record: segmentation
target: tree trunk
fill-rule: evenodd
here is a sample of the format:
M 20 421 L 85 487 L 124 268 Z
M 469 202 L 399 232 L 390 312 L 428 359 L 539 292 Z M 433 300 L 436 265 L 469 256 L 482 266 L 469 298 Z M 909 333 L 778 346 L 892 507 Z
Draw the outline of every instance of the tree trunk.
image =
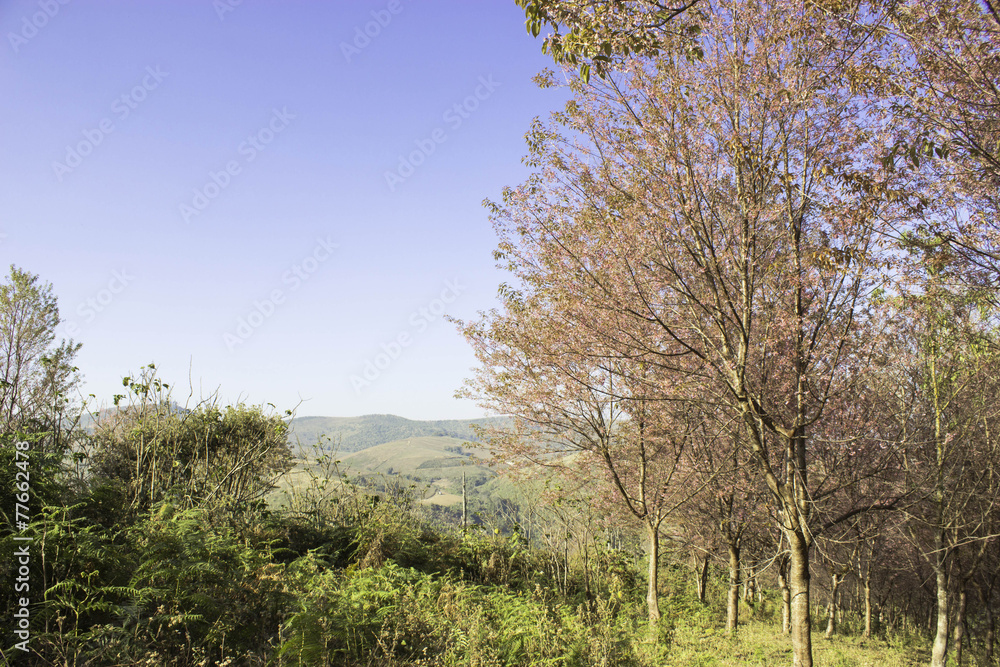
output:
M 831 591 L 828 609 L 828 622 L 825 634 L 826 639 L 831 639 L 836 632 L 837 614 L 837 597 L 840 586 L 844 579 L 843 575 L 835 572 L 831 577 Z
M 985 640 L 986 648 L 985 660 L 984 661 L 987 665 L 992 664 L 995 645 L 995 625 L 992 606 L 991 607 L 987 598 L 985 603 L 986 625 L 986 636 Z
M 727 610 L 727 623 L 726 628 L 729 635 L 734 636 L 737 630 L 739 621 L 739 599 L 740 577 L 740 549 L 738 545 L 730 543 L 728 548 L 729 550 L 729 584 Z
M 987 586 L 982 583 L 977 584 L 978 591 L 985 611 L 985 649 L 984 664 L 989 665 L 993 663 L 995 647 L 995 624 L 993 608 L 991 604 L 993 589 L 997 578 L 993 577 Z
M 786 532 L 790 547 L 790 556 L 791 630 L 793 653 L 793 667 L 812 667 L 810 596 L 810 575 L 809 556 L 810 546 L 806 537 L 794 527 Z
M 931 667 L 947 667 L 947 654 L 949 635 L 949 613 L 948 584 L 944 552 L 939 550 L 944 546 L 944 540 L 942 535 L 938 540 L 939 551 L 936 557 L 936 578 L 937 616 L 936 631 L 932 648 Z
M 647 529 L 649 544 L 649 560 L 647 602 L 649 623 L 654 626 L 659 620 L 661 616 L 658 601 L 658 571 L 659 547 L 658 522 L 647 520 Z
M 967 593 L 965 587 L 962 587 L 957 602 L 954 631 L 955 663 L 957 667 L 961 667 L 963 660 L 963 650 L 965 631 L 965 616 L 967 601 Z
M 869 639 L 872 635 L 872 596 L 870 575 L 866 575 L 863 583 L 864 597 L 865 622 L 864 637 Z
M 756 601 L 757 595 L 756 561 L 751 559 L 747 568 L 747 576 L 744 585 L 744 601 L 752 608 Z
M 696 578 L 698 597 L 700 603 L 705 604 L 706 598 L 707 583 L 709 568 L 709 558 L 707 554 L 700 563 L 696 557 L 697 572 L 696 570 L 697 577 Z
M 570 567 L 569 566 L 569 528 L 567 524 L 565 529 L 564 538 L 563 561 L 564 559 L 563 568 L 563 592 L 565 595 L 568 591 L 568 575 Z
M 790 634 L 791 629 L 790 606 L 791 597 L 788 579 L 788 571 L 789 563 L 787 555 L 779 556 L 777 572 L 778 582 L 782 597 L 782 632 L 786 635 Z
M 467 531 L 467 511 L 468 507 L 467 500 L 467 487 L 466 472 L 463 467 L 462 486 L 462 531 L 464 535 Z

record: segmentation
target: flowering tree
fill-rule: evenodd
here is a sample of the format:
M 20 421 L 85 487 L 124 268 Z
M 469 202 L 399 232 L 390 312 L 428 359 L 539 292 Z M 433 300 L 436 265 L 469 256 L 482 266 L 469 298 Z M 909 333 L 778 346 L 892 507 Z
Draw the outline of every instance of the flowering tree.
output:
M 696 34 L 699 20 L 703 17 L 701 0 L 679 0 L 675 3 L 666 3 L 659 0 L 617 0 L 610 2 L 592 2 L 588 0 L 516 0 L 517 4 L 525 10 L 527 30 L 537 37 L 544 26 L 552 26 L 553 32 L 545 36 L 542 51 L 551 54 L 556 63 L 578 66 L 581 78 L 588 80 L 592 70 L 602 77 L 607 75 L 615 59 L 634 53 L 654 57 L 664 46 L 664 42 L 680 36 Z
M 809 554 L 815 529 L 833 520 L 813 495 L 826 476 L 812 477 L 817 432 L 832 429 L 828 405 L 851 390 L 870 353 L 868 298 L 884 279 L 878 240 L 904 201 L 884 197 L 892 179 L 878 170 L 886 139 L 878 130 L 887 111 L 852 89 L 847 71 L 866 62 L 882 44 L 819 7 L 777 2 L 758 4 L 737 2 L 700 3 L 697 36 L 662 34 L 660 56 L 624 59 L 603 81 L 573 82 L 576 98 L 550 128 L 537 123 L 529 137 L 529 163 L 540 172 L 520 188 L 508 191 L 492 212 L 502 240 L 497 254 L 517 277 L 525 311 L 535 307 L 529 297 L 544 293 L 560 305 L 557 333 L 570 350 L 593 349 L 647 369 L 640 385 L 648 396 L 670 396 L 675 387 L 698 387 L 691 395 L 723 406 L 746 426 L 749 448 L 772 497 L 790 550 L 791 626 L 796 665 L 810 665 Z M 483 362 L 504 368 L 507 361 L 486 355 Z M 640 377 L 633 366 L 625 377 Z
M 571 314 L 562 309 L 568 297 L 548 288 L 529 295 L 507 291 L 505 311 L 494 311 L 481 321 L 463 327 L 482 365 L 464 393 L 494 412 L 515 416 L 514 427 L 487 430 L 490 443 L 501 460 L 517 466 L 558 468 L 577 478 L 589 478 L 618 509 L 641 521 L 647 533 L 649 562 L 647 602 L 649 621 L 654 624 L 661 618 L 657 591 L 661 525 L 694 492 L 686 482 L 692 474 L 683 464 L 685 452 L 699 439 L 704 426 L 696 410 L 679 398 L 679 387 L 671 393 L 653 393 L 662 386 L 654 380 L 655 370 L 643 362 L 620 357 L 581 330 L 573 331 Z
M 904 298 L 909 314 L 906 346 L 900 346 L 899 363 L 908 375 L 905 387 L 913 397 L 913 409 L 908 418 L 906 474 L 914 501 L 909 507 L 907 531 L 913 545 L 920 551 L 933 572 L 937 613 L 931 667 L 946 666 L 953 617 L 957 646 L 961 646 L 966 590 L 994 537 L 990 529 L 998 513 L 1000 442 L 996 436 L 1000 407 L 996 329 L 991 317 L 981 322 L 974 314 L 979 310 L 964 291 L 956 290 L 945 268 L 931 269 L 918 294 L 909 294 Z M 959 597 L 957 609 L 952 605 L 955 597 Z
M 760 542 L 759 536 L 767 533 L 766 498 L 767 492 L 746 442 L 746 427 L 730 413 L 717 412 L 705 430 L 711 439 L 689 449 L 686 456 L 693 478 L 707 481 L 701 491 L 681 508 L 679 514 L 689 541 L 706 553 L 701 577 L 705 577 L 708 559 L 717 552 L 722 554 L 728 566 L 729 582 L 727 597 L 727 632 L 732 635 L 737 631 L 739 620 L 739 593 L 744 549 L 747 543 Z M 704 579 L 699 581 L 699 594 L 704 603 Z
M 990 292 L 1000 278 L 1000 115 L 1000 17 L 995 0 L 909 0 L 893 4 L 886 29 L 893 38 L 895 57 L 870 62 L 868 67 L 851 72 L 855 84 L 891 104 L 895 129 L 894 143 L 884 159 L 890 168 L 920 170 L 923 177 L 913 184 L 923 197 L 918 224 L 901 237 L 908 245 L 927 248 L 940 245 L 962 262 L 956 277 L 978 288 Z M 952 214 L 942 214 L 941 207 L 932 205 L 943 196 L 952 201 Z

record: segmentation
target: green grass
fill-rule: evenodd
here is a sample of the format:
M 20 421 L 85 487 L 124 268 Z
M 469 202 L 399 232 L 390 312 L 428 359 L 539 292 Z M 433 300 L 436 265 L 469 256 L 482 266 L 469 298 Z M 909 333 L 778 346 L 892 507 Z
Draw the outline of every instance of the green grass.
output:
M 740 627 L 736 638 L 730 639 L 722 629 L 709 629 L 681 624 L 675 629 L 673 645 L 663 665 L 667 667 L 769 667 L 773 665 L 790 665 L 792 661 L 791 642 L 773 622 L 751 621 Z M 926 647 L 903 646 L 877 638 L 866 639 L 855 636 L 837 636 L 827 641 L 820 629 L 815 629 L 812 638 L 814 663 L 819 667 L 912 667 L 926 665 L 930 659 Z
M 468 442 L 448 437 L 415 437 L 383 444 L 341 457 L 341 471 L 350 476 L 400 475 L 417 484 L 421 489 L 419 496 L 443 505 L 454 505 L 460 502 L 462 490 L 462 475 L 466 476 L 469 497 L 479 495 L 477 488 L 496 475 L 485 463 L 490 454 L 484 450 L 470 447 Z
M 340 456 L 343 467 L 355 474 L 387 473 L 391 469 L 395 474 L 414 475 L 427 474 L 428 470 L 451 468 L 458 468 L 457 473 L 461 477 L 461 464 L 465 461 L 467 469 L 471 471 L 473 467 L 485 470 L 484 464 L 489 455 L 486 450 L 474 448 L 467 442 L 456 438 L 431 436 L 407 438 L 371 447 L 361 451 Z M 462 455 L 448 448 L 462 448 Z

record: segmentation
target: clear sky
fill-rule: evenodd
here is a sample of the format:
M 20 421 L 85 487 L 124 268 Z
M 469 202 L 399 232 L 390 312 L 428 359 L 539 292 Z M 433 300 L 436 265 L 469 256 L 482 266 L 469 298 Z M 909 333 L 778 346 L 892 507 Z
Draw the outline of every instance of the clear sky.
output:
M 222 398 L 292 408 L 303 399 L 297 414 L 343 416 L 388 412 L 415 419 L 466 418 L 484 414 L 475 405 L 452 397 L 475 363 L 471 350 L 442 313 L 467 319 L 495 304 L 496 287 L 504 279 L 490 255 L 497 243 L 481 201 L 526 178 L 524 135 L 532 119 L 560 106 L 561 93 L 536 89 L 530 78 L 551 63 L 524 29 L 524 15 L 512 0 L 400 0 L 386 1 L 170 0 L 151 1 L 17 0 L 0 4 L 0 254 L 4 270 L 11 262 L 53 284 L 65 322 L 58 334 L 84 343 L 78 359 L 89 392 L 106 401 L 121 390 L 121 377 L 152 361 L 185 398 L 190 374 L 196 394 L 220 389 Z

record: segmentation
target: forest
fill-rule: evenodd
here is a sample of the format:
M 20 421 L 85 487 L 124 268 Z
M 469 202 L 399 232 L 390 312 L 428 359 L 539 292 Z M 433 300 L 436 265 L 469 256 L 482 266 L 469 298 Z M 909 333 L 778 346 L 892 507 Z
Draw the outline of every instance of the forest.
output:
M 52 284 L 14 265 L 0 288 L 0 513 L 0 571 L 4 584 L 2 657 L 11 664 L 52 665 L 923 665 L 997 665 L 996 617 L 1000 594 L 1000 15 L 993 0 L 867 2 L 759 0 L 516 0 L 554 68 L 536 79 L 570 98 L 563 109 L 527 129 L 527 179 L 484 204 L 499 240 L 493 258 L 509 278 L 498 289 L 498 305 L 471 321 L 453 320 L 480 362 L 457 394 L 506 419 L 477 423 L 474 447 L 488 449 L 506 490 L 460 514 L 428 507 L 415 480 L 394 474 L 354 476 L 342 467 L 336 442 L 288 442 L 291 412 L 183 394 L 151 364 L 123 378 L 122 390 L 99 412 L 79 398 L 78 342 L 55 340 L 60 317 Z M 451 425 L 427 436 L 467 432 Z

